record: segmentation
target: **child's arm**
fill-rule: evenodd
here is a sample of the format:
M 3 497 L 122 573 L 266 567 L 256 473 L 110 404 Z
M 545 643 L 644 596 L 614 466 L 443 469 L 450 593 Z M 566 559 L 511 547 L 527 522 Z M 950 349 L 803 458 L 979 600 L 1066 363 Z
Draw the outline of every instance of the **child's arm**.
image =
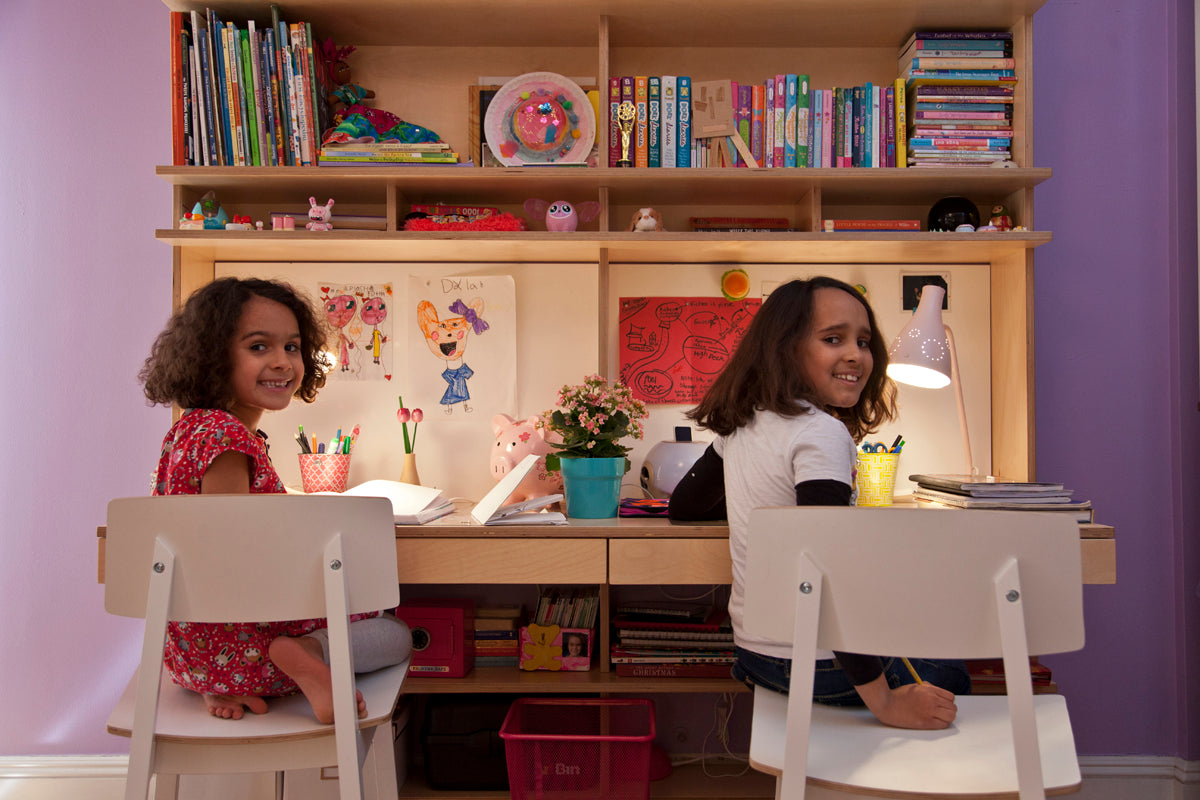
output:
M 695 463 L 679 481 L 669 499 L 668 513 L 669 519 L 687 521 L 716 520 L 727 518 L 723 472 L 723 460 L 710 444 Z
M 240 452 L 229 450 L 216 456 L 205 471 L 201 483 L 201 494 L 245 494 L 250 492 L 251 479 L 249 458 Z

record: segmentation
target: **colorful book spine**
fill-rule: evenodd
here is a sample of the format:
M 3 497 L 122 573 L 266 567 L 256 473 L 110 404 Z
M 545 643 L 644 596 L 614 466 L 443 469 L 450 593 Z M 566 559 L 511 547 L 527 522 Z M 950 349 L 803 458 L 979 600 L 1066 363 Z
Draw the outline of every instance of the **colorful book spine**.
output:
M 784 167 L 796 167 L 798 150 L 803 133 L 798 132 L 798 115 L 797 108 L 798 76 L 794 74 L 786 74 L 785 80 L 784 141 Z
M 172 165 L 184 165 L 186 161 L 184 122 L 185 84 L 183 56 L 184 45 L 183 28 L 183 12 L 169 12 L 170 38 L 171 109 L 172 119 Z
M 833 89 L 825 89 L 822 95 L 822 115 L 825 132 L 822 144 L 823 151 L 822 156 L 822 167 L 835 167 L 833 145 L 834 106 L 835 98 Z
M 216 12 L 208 9 L 208 21 L 211 39 L 212 68 L 214 72 L 214 84 L 215 90 L 214 101 L 219 113 L 219 143 L 220 165 L 230 166 L 235 164 L 233 146 L 227 83 L 225 71 L 224 40 L 224 26 Z
M 251 72 L 258 138 L 258 147 L 256 151 L 263 167 L 271 165 L 270 125 L 268 120 L 269 92 L 266 88 L 268 78 L 263 68 L 261 41 L 262 36 L 253 19 L 248 22 L 249 57 L 251 64 Z
M 692 134 L 691 125 L 691 76 L 677 76 L 677 166 L 682 168 L 691 167 Z
M 895 167 L 900 168 L 907 167 L 907 118 L 905 81 L 903 77 L 895 79 L 893 87 L 895 100 L 894 122 L 895 132 Z
M 763 141 L 764 156 L 760 166 L 767 167 L 774 167 L 774 109 L 775 87 L 773 78 L 768 78 L 764 84 L 765 106 Z
M 634 168 L 648 168 L 648 76 L 634 76 L 634 103 L 636 111 L 634 153 Z
M 191 51 L 192 83 L 193 92 L 195 96 L 194 105 L 194 117 L 198 126 L 196 142 L 196 165 L 211 166 L 209 144 L 205 79 L 202 64 L 203 55 L 199 39 L 195 34 L 195 30 L 193 26 L 193 39 Z
M 871 167 L 884 167 L 883 158 L 884 145 L 882 132 L 883 128 L 881 123 L 882 105 L 881 87 L 877 85 L 871 85 L 871 121 L 870 125 L 871 145 Z
M 648 86 L 648 117 L 647 132 L 648 142 L 647 147 L 648 167 L 657 168 L 662 166 L 662 144 L 661 140 L 662 118 L 661 108 L 662 104 L 661 77 L 650 76 Z
M 752 87 L 748 84 L 741 84 L 731 81 L 731 100 L 734 104 L 734 116 L 737 133 L 748 151 L 751 145 L 751 136 L 750 132 L 752 112 L 751 108 L 752 100 Z M 748 166 L 740 154 L 740 150 L 735 150 L 738 154 L 735 158 L 735 165 L 739 167 Z
M 825 232 L 850 231 L 920 231 L 920 220 L 890 219 L 822 219 L 822 229 Z
M 811 112 L 812 102 L 810 87 L 810 77 L 806 74 L 797 74 L 796 79 L 797 88 L 796 99 L 797 108 L 796 115 L 797 144 L 796 163 L 797 167 L 806 167 L 813 166 L 812 151 L 812 137 L 810 133 L 812 126 L 813 118 Z
M 940 52 L 950 52 L 956 55 L 964 55 L 968 53 L 982 53 L 991 54 L 1011 50 L 1011 40 L 947 39 L 920 39 L 915 41 L 905 50 L 911 49 L 934 55 Z
M 932 120 L 936 119 L 955 120 L 1004 120 L 1011 119 L 1011 114 L 1004 112 L 974 111 L 956 111 L 940 110 L 934 111 L 914 110 L 911 117 L 915 120 Z
M 618 120 L 618 114 L 620 103 L 620 77 L 614 76 L 608 78 L 608 113 L 609 125 L 608 148 L 608 167 L 616 167 L 620 156 L 620 132 Z
M 863 93 L 863 86 L 857 86 L 852 89 L 851 95 L 852 109 L 852 116 L 848 117 L 851 121 L 851 167 L 863 167 L 863 151 L 865 135 Z
M 637 663 L 633 664 L 617 663 L 613 668 L 616 675 L 626 677 L 668 678 L 729 678 L 731 674 L 729 664 L 686 664 L 680 663 L 646 664 Z
M 215 106 L 214 79 L 211 56 L 211 40 L 208 34 L 206 20 L 199 16 L 197 12 L 193 12 L 193 31 L 197 32 L 196 39 L 199 49 L 197 57 L 200 67 L 204 109 L 203 119 L 206 126 L 205 143 L 207 150 L 206 166 L 216 166 L 221 164 L 218 147 L 219 135 L 219 113 Z M 198 17 L 201 22 L 197 24 Z
M 246 155 L 243 135 L 242 118 L 240 109 L 241 103 L 239 90 L 238 71 L 234 43 L 235 37 L 232 33 L 232 23 L 228 23 L 222 32 L 223 54 L 226 79 L 226 99 L 229 112 L 231 140 L 234 166 L 246 166 Z
M 244 113 L 246 137 L 249 145 L 247 160 L 248 165 L 263 166 L 258 145 L 260 141 L 255 95 L 257 87 L 253 77 L 249 34 L 248 30 L 239 30 L 237 49 L 241 64 L 240 71 L 240 91 Z
M 765 130 L 765 84 L 754 84 L 751 88 L 751 107 L 750 144 L 751 154 L 759 167 L 763 166 L 764 162 Z
M 885 167 L 892 168 L 896 167 L 895 148 L 895 92 L 894 87 L 888 86 L 884 93 L 882 122 L 885 139 Z
M 913 69 L 905 72 L 910 80 L 922 79 L 933 80 L 975 80 L 982 81 L 1005 80 L 1015 81 L 1015 71 L 1010 69 L 1005 70 L 1001 69 L 993 70 Z
M 775 81 L 774 114 L 773 121 L 774 131 L 772 144 L 773 152 L 772 167 L 785 167 L 786 161 L 787 139 L 785 133 L 786 110 L 787 100 L 787 82 L 788 76 L 784 74 L 776 74 Z
M 662 87 L 661 164 L 663 168 L 674 168 L 677 163 L 677 112 L 677 80 L 676 76 L 665 75 L 661 77 Z
M 1010 58 L 958 57 L 938 57 L 916 56 L 909 61 L 905 69 L 945 70 L 1013 70 L 1015 66 L 1015 60 Z
M 810 105 L 810 111 L 809 166 L 816 168 L 824 166 L 822 162 L 822 146 L 824 136 L 822 114 L 824 90 L 811 89 L 809 93 Z

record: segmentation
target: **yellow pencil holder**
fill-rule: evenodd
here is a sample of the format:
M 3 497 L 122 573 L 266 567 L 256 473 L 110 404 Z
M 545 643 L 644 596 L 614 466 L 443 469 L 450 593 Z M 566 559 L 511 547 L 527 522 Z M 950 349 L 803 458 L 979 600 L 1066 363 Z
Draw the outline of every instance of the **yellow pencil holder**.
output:
M 857 491 L 857 506 L 892 506 L 895 481 L 900 453 L 869 453 L 858 451 L 857 456 L 856 485 Z

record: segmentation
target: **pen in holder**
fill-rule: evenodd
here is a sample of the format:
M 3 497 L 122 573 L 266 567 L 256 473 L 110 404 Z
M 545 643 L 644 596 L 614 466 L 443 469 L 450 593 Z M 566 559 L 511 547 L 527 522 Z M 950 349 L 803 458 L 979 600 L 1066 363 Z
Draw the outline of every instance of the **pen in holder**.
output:
M 900 453 L 872 452 L 858 451 L 857 456 L 857 469 L 856 484 L 858 495 L 856 505 L 861 506 L 892 506 L 895 480 Z
M 298 454 L 303 491 L 307 493 L 322 492 L 344 492 L 347 487 L 351 454 L 324 453 L 320 454 Z

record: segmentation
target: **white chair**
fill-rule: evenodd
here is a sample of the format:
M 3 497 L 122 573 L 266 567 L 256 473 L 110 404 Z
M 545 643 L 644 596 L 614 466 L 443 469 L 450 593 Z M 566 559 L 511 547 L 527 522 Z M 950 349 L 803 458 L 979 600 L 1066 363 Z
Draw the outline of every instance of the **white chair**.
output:
M 1079 532 L 1071 517 L 1048 513 L 939 510 L 794 507 L 752 511 L 745 580 L 745 629 L 752 634 L 794 644 L 790 694 L 755 690 L 750 753 L 752 767 L 778 776 L 776 797 L 803 800 L 807 787 L 872 796 L 930 797 L 945 796 L 1042 798 L 1079 790 L 1081 778 L 1064 697 L 1033 694 L 1028 656 L 1081 649 L 1084 640 Z M 867 710 L 835 708 L 812 703 L 813 667 L 816 649 L 935 658 L 1004 658 L 1007 696 L 958 696 L 958 716 L 951 727 L 938 732 L 887 728 Z
M 156 797 L 175 797 L 179 774 L 276 772 L 276 795 L 282 790 L 283 771 L 337 764 L 341 800 L 363 797 L 365 759 L 368 796 L 394 800 L 397 791 L 390 722 L 408 666 L 408 662 L 354 678 L 346 615 L 394 607 L 399 602 L 393 514 L 387 499 L 273 495 L 216 495 L 124 498 L 109 502 L 105 549 L 105 607 L 110 614 L 146 618 L 140 666 L 107 723 L 109 732 L 131 737 L 126 800 L 145 800 L 152 772 L 157 774 Z M 163 652 L 168 620 L 222 622 L 302 619 L 328 617 L 335 725 L 318 724 L 303 695 L 268 700 L 269 713 L 230 720 L 209 716 L 201 695 L 175 685 L 163 672 Z M 364 694 L 369 717 L 357 719 L 355 687 Z M 359 728 L 370 733 L 367 759 Z

